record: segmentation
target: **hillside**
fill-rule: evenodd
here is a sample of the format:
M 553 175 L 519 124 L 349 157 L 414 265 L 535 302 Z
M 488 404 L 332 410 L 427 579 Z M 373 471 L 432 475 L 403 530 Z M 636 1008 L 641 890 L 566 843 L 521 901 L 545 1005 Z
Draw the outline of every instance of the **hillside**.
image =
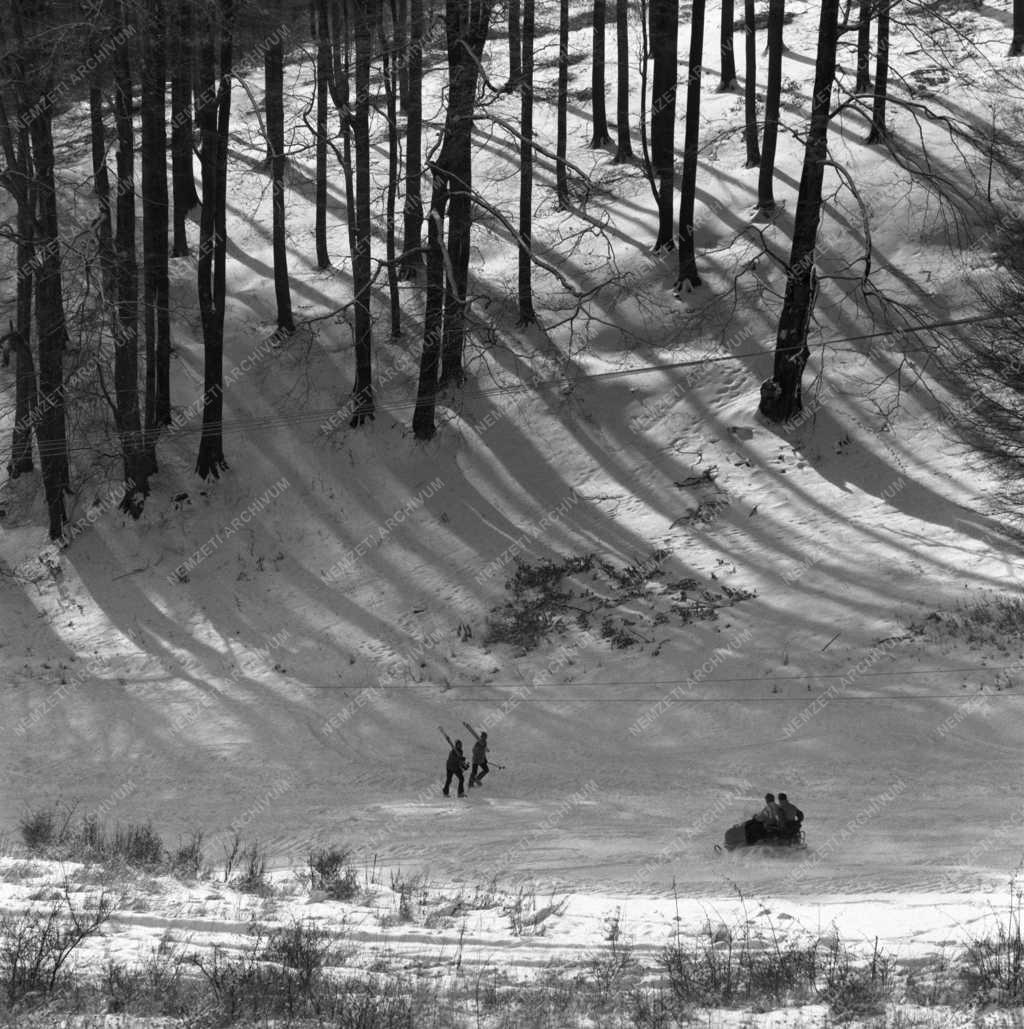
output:
M 538 276 L 539 329 L 515 328 L 515 251 L 486 215 L 473 227 L 473 329 L 466 387 L 443 398 L 436 438 L 417 443 L 409 430 L 422 324 L 421 289 L 403 282 L 404 337 L 390 342 L 383 285 L 375 331 L 378 417 L 356 431 L 341 416 L 353 375 L 351 331 L 343 315 L 308 323 L 284 346 L 265 345 L 274 327 L 269 195 L 255 113 L 238 90 L 230 178 L 225 444 L 230 469 L 216 482 L 193 477 L 202 371 L 192 258 L 175 262 L 173 401 L 183 417 L 160 443 L 160 470 L 140 521 L 117 513 L 117 462 L 89 423 L 76 440 L 75 540 L 61 552 L 49 545 L 36 481 L 2 484 L 0 687 L 5 715 L 0 826 L 15 854 L 21 813 L 62 800 L 113 822 L 150 822 L 168 840 L 202 829 L 214 854 L 235 829 L 260 842 L 276 872 L 303 865 L 310 847 L 343 843 L 363 862 L 448 885 L 499 883 L 573 898 L 548 935 L 571 948 L 592 946 L 603 913 L 619 904 L 642 946 L 659 947 L 674 918 L 673 883 L 687 930 L 748 898 L 860 942 L 878 936 L 905 957 L 962 940 L 991 916 L 1021 858 L 1024 626 L 1019 589 L 1022 546 L 998 497 L 998 471 L 965 443 L 940 405 L 956 392 L 929 356 L 930 333 L 903 329 L 970 318 L 977 310 L 963 262 L 980 278 L 997 273 L 979 207 L 971 245 L 949 229 L 948 210 L 882 148 L 862 146 L 865 119 L 849 111 L 834 121 L 833 151 L 868 202 L 873 291 L 860 283 L 868 240 L 855 197 L 840 188 L 825 209 L 805 419 L 773 427 L 756 414 L 760 383 L 769 374 L 785 270 L 770 254 L 788 255 L 815 43 L 814 5 L 792 5 L 776 188 L 786 205 L 774 225 L 749 227 L 758 172 L 743 168 L 741 96 L 705 91 L 697 228 L 702 287 L 673 296 L 674 261 L 654 258 L 655 207 L 642 173 L 586 148 L 589 104 L 570 102 L 570 149 L 596 187 L 584 217 L 555 209 L 550 166 L 539 171 L 538 248 L 587 299 L 579 305 L 553 276 Z M 341 176 L 332 184 L 329 222 L 337 269 L 319 272 L 312 261 L 311 156 L 290 159 L 289 225 L 296 318 L 319 319 L 351 297 Z M 781 788 L 808 814 L 806 855 L 714 854 L 724 830 Z M 447 748 L 436 726 L 463 737 L 462 721 L 488 728 L 496 770 L 464 801 L 439 794 Z M 480 125 L 474 183 L 497 206 L 514 210 L 516 154 L 497 128 Z M 969 15 L 976 40 L 1001 68 L 1008 2 Z M 990 96 L 953 81 L 930 92 L 929 103 L 970 112 Z M 933 67 L 911 34 L 893 32 L 894 65 Z M 934 133 L 927 140 L 934 161 L 959 174 L 954 147 Z M 717 6 L 710 12 L 705 66 L 717 68 Z M 309 86 L 309 62 L 285 70 L 293 94 Z M 538 132 L 553 138 L 553 105 L 540 104 Z M 496 81 L 505 68 L 500 37 L 487 58 Z M 174 923 L 158 911 L 143 942 Z M 573 65 L 574 87 L 589 83 L 589 63 Z M 911 141 L 914 122 L 896 112 L 893 125 Z M 518 100 L 503 99 L 498 114 L 515 119 Z

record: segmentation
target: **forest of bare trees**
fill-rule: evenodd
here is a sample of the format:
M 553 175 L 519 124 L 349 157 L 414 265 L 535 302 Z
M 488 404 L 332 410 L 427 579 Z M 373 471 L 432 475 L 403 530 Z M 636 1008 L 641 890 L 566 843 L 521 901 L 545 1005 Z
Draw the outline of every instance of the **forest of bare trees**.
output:
M 117 446 L 124 483 L 123 509 L 138 518 L 160 466 L 160 446 L 182 408 L 202 420 L 193 468 L 200 478 L 220 476 L 231 464 L 224 436 L 225 323 L 230 317 L 227 266 L 237 110 L 263 85 L 258 113 L 270 198 L 276 346 L 285 346 L 301 324 L 293 312 L 291 280 L 296 242 L 287 235 L 293 195 L 284 186 L 290 161 L 312 155 L 315 229 L 307 257 L 320 269 L 344 268 L 348 275 L 333 279 L 337 309 L 351 314 L 351 390 L 345 420 L 355 430 L 374 419 L 378 345 L 383 338 L 404 340 L 419 361 L 412 431 L 422 441 L 436 435 L 438 400 L 465 383 L 475 225 L 483 214 L 498 228 L 519 266 L 513 302 L 521 328 L 541 318 L 533 277 L 551 272 L 535 233 L 538 167 L 553 169 L 558 207 L 569 216 L 588 201 L 573 148 L 588 146 L 647 177 L 658 222 L 653 251 L 678 251 L 677 291 L 700 287 L 703 256 L 696 198 L 715 183 L 701 180 L 701 103 L 709 92 L 735 93 L 756 202 L 746 214 L 754 225 L 770 226 L 785 201 L 796 212 L 771 378 L 762 385 L 760 410 L 769 420 L 784 421 L 799 412 L 816 286 L 815 253 L 830 158 L 829 127 L 840 108 L 863 114 L 865 144 L 888 145 L 891 98 L 888 47 L 892 19 L 915 15 L 910 0 L 825 0 L 820 9 L 814 85 L 799 123 L 781 102 L 786 0 L 716 4 L 719 19 L 706 33 L 704 0 L 682 6 L 674 0 L 317 0 L 87 0 L 4 0 L 0 39 L 0 178 L 12 213 L 4 234 L 16 272 L 6 343 L 14 365 L 9 478 L 40 474 L 52 539 L 61 539 L 74 472 L 72 431 L 83 394 L 98 398 Z M 167 284 L 174 266 L 194 258 L 194 305 L 201 329 L 203 380 L 200 394 L 172 396 L 171 359 L 176 340 Z M 475 184 L 475 142 L 484 122 L 518 154 L 518 210 L 498 210 Z M 60 191 L 55 142 L 77 131 L 90 138 L 91 180 L 70 197 Z M 589 59 L 591 133 L 583 143 L 566 135 L 567 88 L 579 54 Z M 781 132 L 794 133 L 805 151 L 798 193 L 791 197 L 774 164 Z M 332 249 L 330 193 L 343 198 L 346 247 Z M 518 121 L 502 120 L 490 110 L 504 94 L 517 94 Z M 536 131 L 540 105 L 555 105 L 553 139 Z M 1021 52 L 1023 5 L 1014 3 L 1011 53 Z M 442 96 L 441 120 L 423 120 L 429 75 L 429 96 Z M 546 49 L 557 38 L 557 60 L 537 61 L 541 33 Z M 300 93 L 285 69 L 308 67 Z M 708 36 L 720 66 L 706 68 Z M 934 116 L 920 103 L 914 117 Z M 744 48 L 739 74 L 734 47 Z

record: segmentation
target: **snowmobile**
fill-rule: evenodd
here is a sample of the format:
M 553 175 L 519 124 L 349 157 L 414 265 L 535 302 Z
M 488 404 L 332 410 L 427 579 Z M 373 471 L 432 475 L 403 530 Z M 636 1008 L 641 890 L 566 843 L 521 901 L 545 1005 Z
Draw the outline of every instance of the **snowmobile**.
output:
M 715 844 L 715 853 L 745 848 L 780 847 L 807 849 L 802 821 L 785 828 L 766 827 L 754 818 L 734 825 L 726 831 L 723 844 Z

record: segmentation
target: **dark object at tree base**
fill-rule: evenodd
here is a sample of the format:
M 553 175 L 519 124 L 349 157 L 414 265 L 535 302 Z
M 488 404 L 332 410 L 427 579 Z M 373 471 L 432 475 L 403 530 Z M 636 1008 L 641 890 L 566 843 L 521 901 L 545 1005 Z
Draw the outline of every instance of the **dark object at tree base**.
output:
M 784 831 L 779 829 L 767 829 L 757 820 L 752 819 L 746 822 L 736 824 L 726 831 L 723 844 L 714 846 L 717 853 L 744 848 L 769 847 L 790 847 L 800 849 L 806 849 L 805 835 L 802 828 L 802 824 L 796 825 Z

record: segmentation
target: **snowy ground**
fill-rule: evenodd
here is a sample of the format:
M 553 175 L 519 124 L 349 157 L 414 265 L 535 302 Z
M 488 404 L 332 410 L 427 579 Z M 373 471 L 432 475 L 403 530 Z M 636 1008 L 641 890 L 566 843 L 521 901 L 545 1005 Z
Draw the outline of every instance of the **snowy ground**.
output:
M 424 446 L 410 436 L 419 300 L 407 289 L 405 339 L 389 344 L 383 303 L 377 339 L 378 419 L 366 429 L 321 428 L 345 403 L 352 376 L 350 330 L 330 319 L 279 350 L 260 345 L 273 329 L 266 177 L 243 159 L 257 122 L 240 91 L 232 208 L 226 360 L 229 473 L 206 485 L 193 479 L 196 412 L 161 445 L 161 472 L 139 523 L 116 514 L 116 493 L 80 452 L 83 480 L 72 511 L 85 530 L 59 555 L 47 546 L 36 481 L 4 484 L 0 558 L 1 687 L 6 733 L 0 757 L 0 828 L 14 841 L 20 812 L 61 798 L 113 821 L 151 821 L 168 840 L 194 830 L 259 838 L 282 876 L 317 842 L 350 845 L 364 861 L 447 884 L 488 884 L 569 900 L 538 938 L 511 939 L 506 923 L 469 926 L 480 960 L 506 947 L 524 967 L 599 944 L 603 918 L 620 909 L 636 946 L 654 954 L 681 921 L 689 932 L 766 909 L 762 919 L 884 946 L 908 959 L 984 933 L 1008 902 L 1008 878 L 1021 863 L 1024 642 L 994 630 L 950 631 L 950 615 L 1019 592 L 1022 549 L 997 516 L 993 475 L 936 420 L 933 393 L 944 391 L 915 356 L 887 381 L 892 355 L 866 339 L 814 349 L 807 420 L 772 428 L 755 415 L 760 382 L 769 372 L 782 275 L 766 257 L 731 296 L 726 288 L 755 249 L 736 238 L 749 218 L 757 171 L 743 170 L 737 95 L 704 98 L 708 150 L 701 170 L 698 239 L 704 287 L 678 300 L 670 293 L 676 267 L 651 259 L 652 202 L 640 174 L 585 149 L 587 101 L 574 108 L 575 156 L 606 189 L 589 208 L 604 227 L 568 255 L 554 241 L 584 224 L 557 212 L 545 185 L 537 235 L 580 286 L 615 277 L 574 326 L 518 333 L 503 285 L 516 275 L 512 249 L 484 224 L 476 234 L 475 284 L 499 330 L 486 352 L 474 342 L 467 390 L 442 404 L 438 437 Z M 863 122 L 851 114 L 839 123 L 833 149 L 854 170 L 870 204 L 875 282 L 929 321 L 965 315 L 968 301 L 953 288 L 960 258 L 939 230 L 939 218 L 880 151 L 862 148 Z M 529 654 L 483 640 L 517 553 L 531 561 L 592 553 L 618 567 L 648 564 L 643 588 L 616 611 L 641 638 L 622 650 L 574 621 Z M 309 166 L 294 160 L 289 213 L 296 315 L 314 317 L 349 299 L 341 189 L 332 193 L 331 240 L 339 271 L 313 266 Z M 130 951 L 173 926 L 192 936 L 236 932 L 249 913 L 175 888 L 148 913 L 120 915 L 107 946 Z M 807 814 L 805 854 L 714 854 L 713 844 L 769 790 L 785 790 Z M 461 721 L 488 727 L 497 770 L 465 801 L 439 795 L 446 748 L 436 726 L 467 739 Z M 175 401 L 184 409 L 199 395 L 202 359 L 191 271 L 175 278 Z M 836 340 L 891 327 L 844 282 L 824 286 L 815 340 Z M 856 205 L 847 193 L 824 219 L 822 267 L 835 270 L 864 252 Z M 702 590 L 751 592 L 712 620 L 683 621 L 672 612 L 664 583 L 689 578 Z M 369 914 L 359 940 L 423 954 L 448 953 L 451 933 L 403 927 L 384 932 Z M 800 154 L 786 132 L 775 186 L 786 210 L 764 239 L 786 254 Z M 795 8 L 784 75 L 810 89 L 815 17 Z M 514 195 L 507 147 L 481 141 L 476 186 L 502 203 Z M 533 373 L 572 385 L 499 392 Z M 970 14 L 1000 53 L 1006 26 Z M 698 369 L 655 366 L 733 353 L 735 358 Z M 558 301 L 555 282 L 540 277 L 541 306 Z M 717 69 L 713 9 L 705 64 Z M 608 586 L 582 573 L 576 590 Z M 794 92 L 785 117 L 802 124 Z

